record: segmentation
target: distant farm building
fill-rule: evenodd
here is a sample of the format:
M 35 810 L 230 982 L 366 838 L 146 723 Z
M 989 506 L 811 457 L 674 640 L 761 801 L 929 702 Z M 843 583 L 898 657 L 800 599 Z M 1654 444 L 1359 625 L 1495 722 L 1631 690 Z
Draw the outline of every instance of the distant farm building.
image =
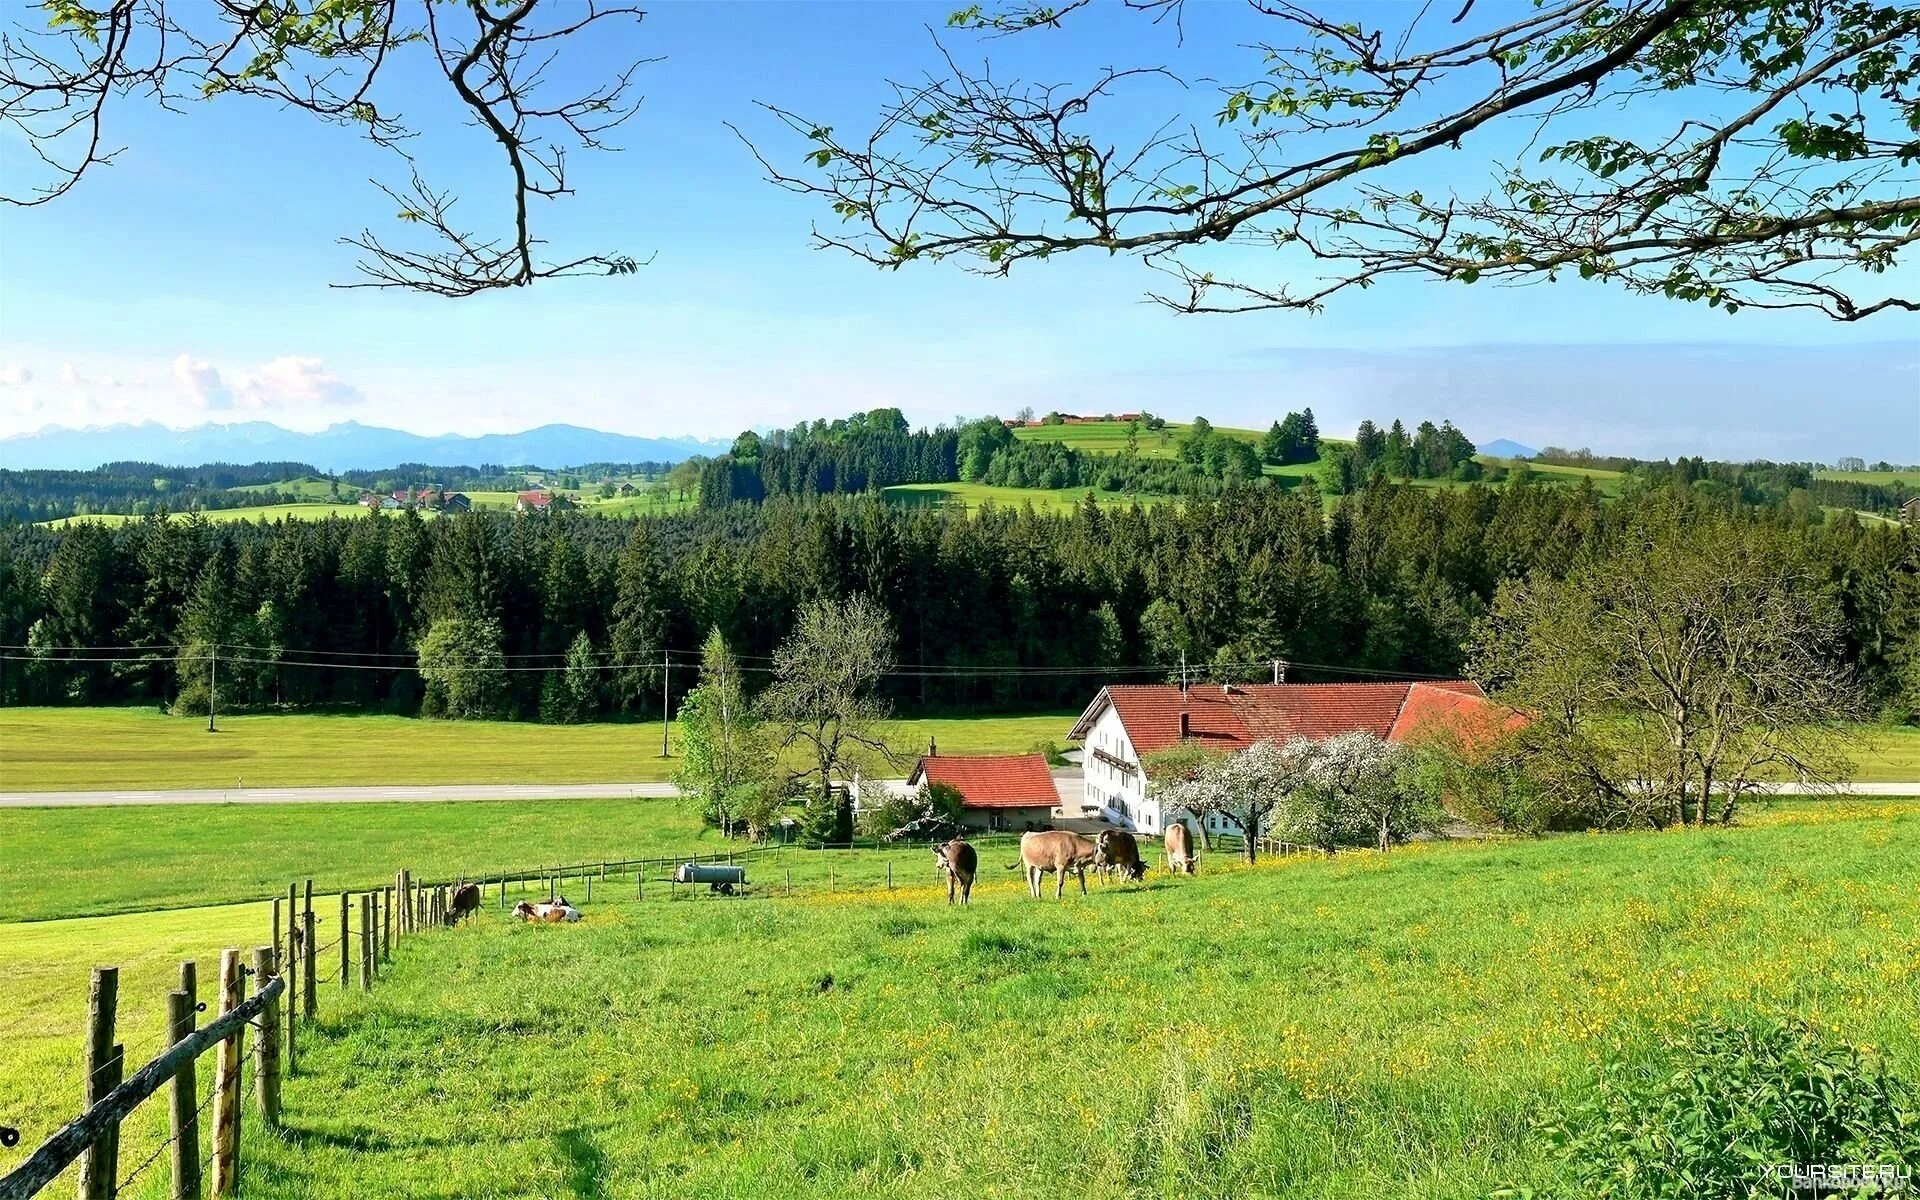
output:
M 1067 736 L 1084 744 L 1084 813 L 1145 833 L 1161 833 L 1170 817 L 1148 793 L 1142 757 L 1189 741 L 1223 751 L 1238 751 L 1263 740 L 1282 744 L 1299 736 L 1319 740 L 1354 731 L 1366 731 L 1389 741 L 1404 742 L 1434 722 L 1455 722 L 1468 727 L 1489 719 L 1505 724 L 1503 715 L 1470 680 L 1437 682 L 1245 685 L 1113 685 L 1102 689 Z M 1207 819 L 1210 832 L 1237 832 L 1238 825 L 1216 813 Z
M 471 504 L 470 498 L 463 493 L 455 492 L 443 493 L 441 506 L 445 511 L 454 512 L 466 512 L 470 510 Z
M 925 755 L 905 782 L 910 791 L 928 784 L 942 784 L 952 787 L 962 796 L 961 824 L 982 829 L 1033 829 L 1048 827 L 1060 798 L 1045 757 L 1038 754 L 978 756 Z
M 1906 500 L 1901 507 L 1901 517 L 1903 522 L 1909 525 L 1920 525 L 1920 494 Z
M 519 492 L 516 497 L 515 507 L 517 512 L 554 512 L 571 506 L 565 496 L 550 491 L 536 490 Z

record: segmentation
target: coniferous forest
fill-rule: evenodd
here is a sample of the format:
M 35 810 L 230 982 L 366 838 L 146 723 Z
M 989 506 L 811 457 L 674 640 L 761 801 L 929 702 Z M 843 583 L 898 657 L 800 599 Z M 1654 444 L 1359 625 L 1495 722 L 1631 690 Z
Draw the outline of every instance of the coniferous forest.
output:
M 898 665 L 885 690 L 903 712 L 1079 706 L 1104 681 L 1163 679 L 1184 658 L 1198 677 L 1266 679 L 1272 658 L 1290 662 L 1288 679 L 1341 679 L 1368 672 L 1459 673 L 1472 627 L 1501 581 L 1531 572 L 1564 573 L 1590 555 L 1626 552 L 1649 520 L 1751 526 L 1782 559 L 1804 563 L 1843 616 L 1845 652 L 1865 694 L 1882 706 L 1895 702 L 1902 656 L 1920 622 L 1920 558 L 1909 530 L 1784 504 L 1756 505 L 1687 488 L 1636 488 L 1606 502 L 1593 488 L 1521 481 L 1436 488 L 1377 482 L 1336 498 L 1259 486 L 1154 507 L 1084 505 L 1061 515 L 992 506 L 975 512 L 890 505 L 874 497 L 783 498 L 629 519 L 479 512 L 429 521 L 412 512 L 350 519 L 216 524 L 194 515 L 102 525 L 0 527 L 0 703 L 200 705 L 215 657 L 220 703 L 576 720 L 659 713 L 664 663 L 676 697 L 694 682 L 698 646 L 720 629 L 756 684 L 805 601 L 863 593 L 879 600 L 893 620 Z M 440 676 L 478 687 L 440 695 L 417 669 L 424 650 L 441 662 L 519 668 Z

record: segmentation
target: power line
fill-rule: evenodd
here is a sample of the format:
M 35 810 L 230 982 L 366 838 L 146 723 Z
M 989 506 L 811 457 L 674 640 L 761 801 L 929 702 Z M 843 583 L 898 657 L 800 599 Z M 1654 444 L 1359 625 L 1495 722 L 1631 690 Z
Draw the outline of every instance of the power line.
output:
M 133 647 L 122 654 L 47 658 L 45 652 L 67 647 L 37 647 L 32 654 L 0 654 L 0 661 L 47 663 L 213 663 L 219 650 L 255 650 L 254 655 L 219 655 L 229 664 L 341 670 L 419 672 L 418 655 L 381 654 L 377 657 L 405 658 L 409 661 L 377 663 L 304 660 L 284 657 L 290 653 L 341 658 L 364 657 L 357 652 L 277 650 L 210 643 L 206 653 L 158 657 Z M 1173 675 L 1182 669 L 1181 664 L 1122 664 L 1083 666 L 1044 665 L 1020 666 L 909 663 L 896 665 L 881 674 L 888 678 L 973 679 L 1018 678 L 1074 678 L 1121 675 Z M 1459 676 L 1288 660 L 1283 660 L 1289 669 L 1393 680 L 1452 680 Z M 531 674 L 576 669 L 566 662 L 544 664 L 506 661 L 496 664 L 451 665 L 432 668 L 437 672 L 468 674 Z M 671 667 L 671 661 L 639 656 L 600 654 L 584 666 L 597 672 Z M 1243 673 L 1264 672 L 1271 666 L 1272 658 L 1249 661 L 1207 664 L 1205 670 Z M 767 675 L 778 673 L 775 667 L 736 664 L 738 671 Z M 693 651 L 668 650 L 664 653 L 690 659 L 699 656 Z M 546 655 L 512 655 L 510 659 L 552 658 Z M 770 656 L 736 656 L 767 660 Z

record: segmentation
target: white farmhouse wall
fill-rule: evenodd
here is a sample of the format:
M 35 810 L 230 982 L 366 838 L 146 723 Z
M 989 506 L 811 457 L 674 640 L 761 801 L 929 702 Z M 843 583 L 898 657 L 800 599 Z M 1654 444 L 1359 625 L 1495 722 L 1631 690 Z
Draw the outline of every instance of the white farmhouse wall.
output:
M 1085 808 L 1120 826 L 1148 833 L 1159 833 L 1164 829 L 1159 805 L 1147 797 L 1144 773 L 1140 761 L 1115 708 L 1109 706 L 1094 723 L 1083 743 L 1086 749 L 1083 759 Z

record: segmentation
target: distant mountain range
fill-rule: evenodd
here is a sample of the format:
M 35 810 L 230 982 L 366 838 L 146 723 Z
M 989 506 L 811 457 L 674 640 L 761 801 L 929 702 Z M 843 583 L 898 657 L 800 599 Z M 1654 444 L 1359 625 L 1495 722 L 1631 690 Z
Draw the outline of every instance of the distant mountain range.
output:
M 438 466 L 490 464 L 555 468 L 598 462 L 677 462 L 696 455 L 724 453 L 729 442 L 685 437 L 656 438 L 625 435 L 556 423 L 513 434 L 425 436 L 346 421 L 316 433 L 301 433 L 258 421 L 175 430 L 153 422 L 77 429 L 50 427 L 31 433 L 0 438 L 0 468 L 87 470 L 111 461 L 144 461 L 170 466 L 194 466 L 215 462 L 299 461 L 326 471 L 384 468 L 407 462 Z
M 1476 447 L 1480 454 L 1500 458 L 1515 459 L 1536 457 L 1539 452 L 1535 449 L 1505 438 Z

